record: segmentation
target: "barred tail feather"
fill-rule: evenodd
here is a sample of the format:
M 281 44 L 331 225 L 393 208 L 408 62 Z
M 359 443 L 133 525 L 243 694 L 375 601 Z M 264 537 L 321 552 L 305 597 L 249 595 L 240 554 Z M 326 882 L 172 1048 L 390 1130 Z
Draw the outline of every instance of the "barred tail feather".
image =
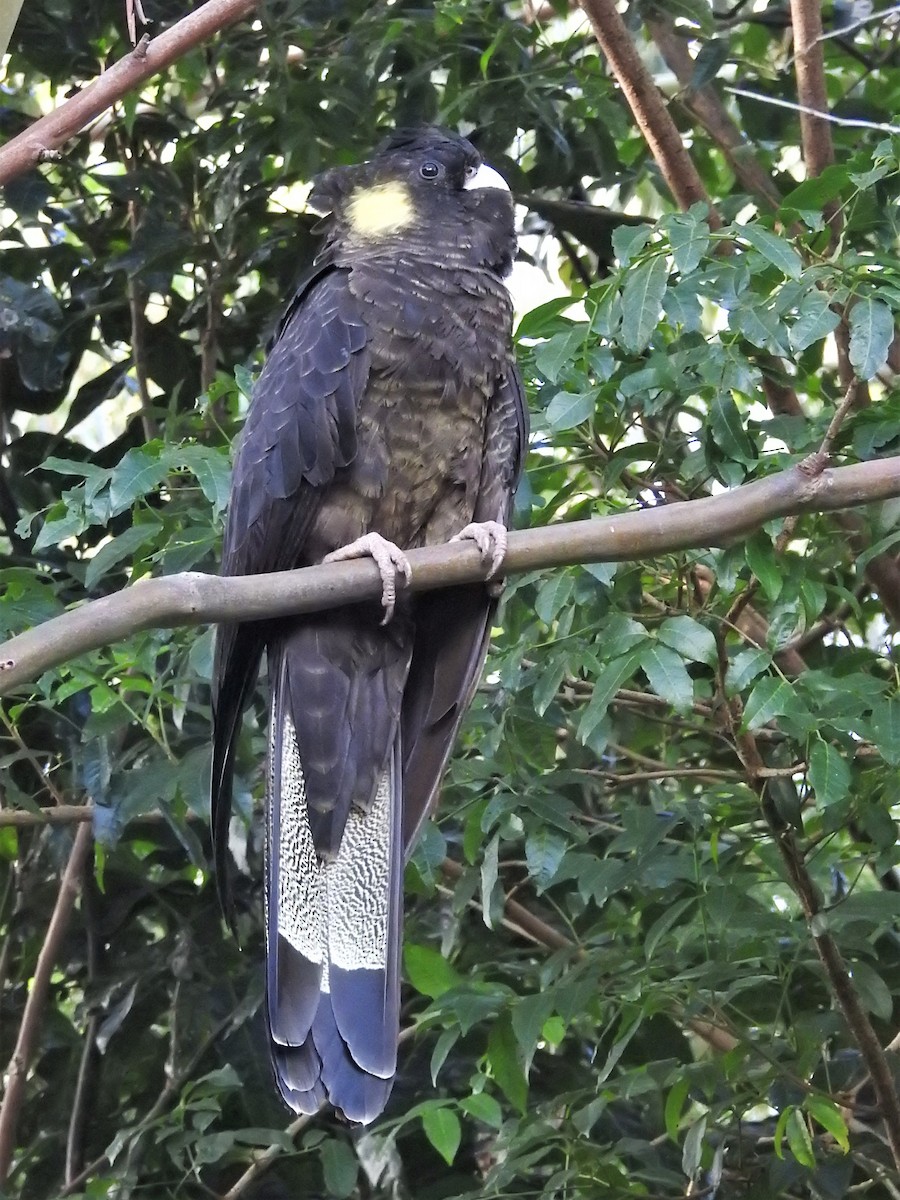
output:
M 326 1100 L 352 1121 L 368 1123 L 384 1108 L 395 1075 L 399 1010 L 399 955 L 402 908 L 402 806 L 399 744 L 395 747 L 367 812 L 352 806 L 336 856 L 330 863 L 317 856 L 306 803 L 306 785 L 289 704 L 284 703 L 284 666 L 276 680 L 270 736 L 268 855 L 266 889 L 267 971 L 267 1008 L 276 1080 L 285 1102 L 298 1112 L 315 1112 Z

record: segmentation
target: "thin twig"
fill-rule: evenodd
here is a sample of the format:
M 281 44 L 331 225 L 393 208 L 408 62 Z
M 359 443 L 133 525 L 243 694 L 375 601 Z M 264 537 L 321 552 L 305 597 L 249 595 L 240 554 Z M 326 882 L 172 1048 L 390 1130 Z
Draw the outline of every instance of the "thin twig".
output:
M 17 1125 L 24 1095 L 25 1085 L 54 967 L 73 911 L 84 867 L 92 842 L 91 826 L 83 823 L 76 833 L 53 911 L 39 955 L 23 1012 L 15 1047 L 6 1075 L 6 1086 L 0 1110 L 0 1186 L 6 1184 L 15 1148 Z
M 237 1200 L 260 1175 L 265 1172 L 282 1151 L 281 1145 L 274 1143 L 264 1150 L 256 1154 L 251 1164 L 230 1189 L 222 1196 L 221 1200 Z M 315 1114 L 304 1114 L 297 1117 L 285 1130 L 285 1134 L 293 1139 L 312 1121 Z
M 513 924 L 518 926 L 539 944 L 550 950 L 567 949 L 577 951 L 577 944 L 560 932 L 549 925 L 517 901 L 506 898 L 504 904 L 504 911 Z M 458 881 L 464 872 L 461 865 L 448 858 L 442 861 L 441 869 L 445 876 L 454 881 Z
M 176 1073 L 169 1073 L 162 1089 L 151 1107 L 144 1116 L 129 1132 L 129 1140 L 131 1144 L 153 1125 L 171 1103 L 176 1100 L 184 1084 L 189 1081 L 204 1057 L 218 1038 L 232 1022 L 232 1016 L 220 1020 L 200 1044 L 183 1069 Z M 109 1166 L 109 1157 L 105 1152 L 83 1169 L 80 1174 L 66 1184 L 60 1192 L 60 1197 L 66 1197 L 80 1190 L 86 1181 Z
M 724 702 L 723 709 L 731 725 L 738 753 L 747 773 L 747 780 L 757 793 L 764 818 L 784 864 L 789 881 L 799 900 L 832 993 L 836 1000 L 869 1072 L 895 1164 L 900 1170 L 900 1101 L 886 1056 L 838 946 L 831 932 L 821 924 L 822 904 L 793 831 L 782 821 L 768 795 L 761 773 L 764 763 L 753 734 L 741 730 L 742 710 L 740 697 L 733 697 Z
M 839 117 L 823 109 L 815 108 L 780 99 L 772 96 L 756 93 L 740 87 L 726 86 L 726 91 L 758 102 L 813 116 L 836 126 L 850 128 L 863 128 L 894 135 L 900 133 L 900 125 L 876 122 L 860 119 Z
M 835 440 L 848 414 L 855 404 L 859 388 L 859 381 L 853 379 L 846 388 L 845 393 L 838 407 L 834 413 L 819 448 L 803 460 L 802 466 L 812 474 L 816 474 L 824 468 L 830 459 L 831 451 Z

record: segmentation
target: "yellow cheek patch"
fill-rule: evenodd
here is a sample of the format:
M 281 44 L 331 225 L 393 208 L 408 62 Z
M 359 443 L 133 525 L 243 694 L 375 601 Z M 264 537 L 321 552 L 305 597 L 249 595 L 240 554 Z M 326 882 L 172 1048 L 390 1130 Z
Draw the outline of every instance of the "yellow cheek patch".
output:
M 375 238 L 395 233 L 409 226 L 414 220 L 414 207 L 408 190 L 402 183 L 390 182 L 358 190 L 351 196 L 347 209 L 350 226 L 354 233 L 362 237 Z

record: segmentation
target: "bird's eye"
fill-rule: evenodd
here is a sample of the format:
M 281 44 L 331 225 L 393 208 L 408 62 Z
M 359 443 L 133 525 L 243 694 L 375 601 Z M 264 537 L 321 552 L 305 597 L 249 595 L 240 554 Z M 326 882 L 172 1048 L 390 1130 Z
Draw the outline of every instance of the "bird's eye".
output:
M 438 163 L 431 161 L 426 161 L 420 168 L 420 175 L 426 179 L 436 179 L 441 173 L 441 168 Z
M 465 176 L 467 180 L 474 178 L 478 170 L 478 166 L 469 164 L 465 169 Z

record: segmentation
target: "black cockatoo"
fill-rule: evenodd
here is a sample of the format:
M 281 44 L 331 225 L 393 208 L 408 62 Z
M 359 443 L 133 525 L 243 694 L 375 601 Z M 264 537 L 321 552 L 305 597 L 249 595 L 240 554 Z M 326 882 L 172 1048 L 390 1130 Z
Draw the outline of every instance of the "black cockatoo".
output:
M 474 539 L 493 573 L 499 567 L 527 436 L 526 407 L 511 348 L 511 304 L 504 282 L 516 248 L 511 192 L 468 140 L 441 128 L 396 132 L 367 163 L 326 172 L 315 188 L 310 203 L 326 215 L 324 249 L 288 306 L 254 393 L 235 462 L 222 565 L 224 574 L 269 572 L 371 554 L 385 583 L 382 603 L 346 606 L 308 616 L 219 627 L 214 675 L 213 830 L 219 880 L 224 878 L 236 735 L 266 650 L 270 692 L 266 898 L 267 1012 L 275 1074 L 282 1097 L 296 1111 L 311 1112 L 327 1101 L 352 1121 L 368 1122 L 383 1110 L 396 1072 L 403 864 L 432 800 L 485 657 L 495 600 L 484 583 L 412 596 L 395 586 L 409 570 L 403 550 L 462 536 Z

